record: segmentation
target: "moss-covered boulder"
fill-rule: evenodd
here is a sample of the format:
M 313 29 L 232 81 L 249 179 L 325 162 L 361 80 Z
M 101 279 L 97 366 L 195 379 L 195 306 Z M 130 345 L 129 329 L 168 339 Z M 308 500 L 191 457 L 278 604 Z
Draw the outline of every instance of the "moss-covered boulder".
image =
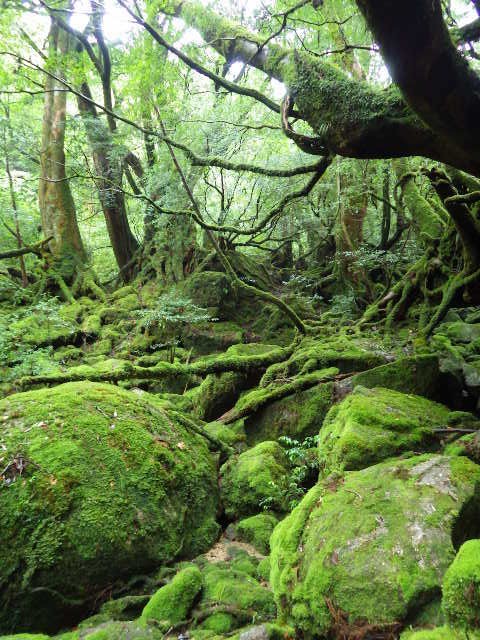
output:
M 213 316 L 223 319 L 231 312 L 234 306 L 234 301 L 232 298 L 232 291 L 227 277 L 225 273 L 213 271 L 197 271 L 188 278 L 184 284 L 185 292 L 198 307 L 209 309 Z
M 187 619 L 190 610 L 197 595 L 202 587 L 202 576 L 198 566 L 192 565 L 183 569 L 177 573 L 170 583 L 160 588 L 152 597 L 143 610 L 141 616 L 141 620 L 145 621 L 152 620 L 156 621 L 159 626 L 166 631 L 172 626 Z
M 203 622 L 201 628 L 213 630 L 218 634 L 225 633 L 249 623 L 271 619 L 275 617 L 276 609 L 272 592 L 261 584 L 251 575 L 242 569 L 242 564 L 238 561 L 233 563 L 221 562 L 207 564 L 201 567 L 204 585 L 197 609 Z
M 333 403 L 334 382 L 328 382 L 283 398 L 265 406 L 250 416 L 244 421 L 248 444 L 253 445 L 266 440 L 277 439 L 281 436 L 288 436 L 295 439 L 302 440 L 309 436 L 316 435 L 319 431 L 326 415 Z
M 3 535 L 0 550 L 0 631 L 21 630 L 54 631 L 79 619 L 92 609 L 99 593 L 113 583 L 150 570 L 179 556 L 192 556 L 205 550 L 216 539 L 218 528 L 215 519 L 217 504 L 216 466 L 203 438 L 189 431 L 148 395 L 127 391 L 111 385 L 81 382 L 10 396 L 0 402 L 0 414 L 3 418 L 0 439 L 3 474 L 0 480 L 0 529 Z
M 455 528 L 468 529 L 467 518 L 477 524 L 480 513 L 480 468 L 466 458 L 435 455 L 422 455 L 403 460 L 385 462 L 357 472 L 347 472 L 343 478 L 328 478 L 311 489 L 294 511 L 275 528 L 271 540 L 271 583 L 281 615 L 307 638 L 327 636 L 334 628 L 339 616 L 348 625 L 356 626 L 375 625 L 378 631 L 389 631 L 414 611 L 418 612 L 439 598 L 442 579 L 455 554 L 452 541 Z
M 238 522 L 235 527 L 235 534 L 237 539 L 252 544 L 256 550 L 265 555 L 269 553 L 270 547 L 269 543 L 270 537 L 274 529 L 278 522 L 278 518 L 274 515 L 270 513 L 262 513 L 246 518 Z
M 218 351 L 224 351 L 229 347 L 238 343 L 242 343 L 244 339 L 244 332 L 242 328 L 233 322 L 206 322 L 193 325 L 186 325 L 181 334 L 181 341 L 183 346 L 188 349 L 192 349 L 199 354 L 208 354 Z
M 460 549 L 454 561 L 445 574 L 443 586 L 442 608 L 449 623 L 453 626 L 463 628 L 480 628 L 480 539 L 473 539 L 464 543 Z
M 224 506 L 226 515 L 230 518 L 246 517 L 258 513 L 262 509 L 261 502 L 267 500 L 271 508 L 282 511 L 283 505 L 281 495 L 281 489 L 284 485 L 288 474 L 288 460 L 282 447 L 276 442 L 268 441 L 261 443 L 239 455 L 231 458 L 220 469 L 221 499 Z
M 410 394 L 420 395 L 435 400 L 441 400 L 448 381 L 448 376 L 440 371 L 439 361 L 437 355 L 420 355 L 418 356 L 404 357 L 389 363 L 364 371 L 353 376 L 352 381 L 353 387 L 360 386 L 369 388 L 382 387 Z
M 434 435 L 433 430 L 447 424 L 449 410 L 443 406 L 419 396 L 410 395 L 383 388 L 368 389 L 358 386 L 354 392 L 332 408 L 326 418 L 320 433 L 318 448 L 320 465 L 326 475 L 333 471 L 358 470 L 402 452 L 430 450 L 439 445 L 439 438 Z

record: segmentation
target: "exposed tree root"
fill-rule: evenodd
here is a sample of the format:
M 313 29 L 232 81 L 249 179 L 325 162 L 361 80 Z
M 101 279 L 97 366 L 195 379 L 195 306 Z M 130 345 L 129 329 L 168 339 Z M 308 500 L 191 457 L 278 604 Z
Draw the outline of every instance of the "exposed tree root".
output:
M 335 380 L 336 376 L 340 371 L 336 368 L 332 368 L 316 371 L 299 377 L 290 382 L 276 386 L 271 386 L 270 389 L 258 389 L 253 391 L 246 395 L 244 400 L 239 401 L 236 406 L 221 416 L 217 421 L 226 424 L 230 424 L 255 412 L 264 406 L 275 401 L 297 392 L 302 391 L 322 383 Z

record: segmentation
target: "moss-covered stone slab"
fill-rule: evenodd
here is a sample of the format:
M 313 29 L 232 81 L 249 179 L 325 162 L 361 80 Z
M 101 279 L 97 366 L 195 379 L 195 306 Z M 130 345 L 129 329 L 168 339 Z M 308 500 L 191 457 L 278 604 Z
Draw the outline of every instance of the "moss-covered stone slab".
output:
M 439 438 L 434 435 L 433 429 L 447 426 L 449 411 L 446 407 L 421 397 L 381 388 L 369 389 L 358 387 L 341 402 L 333 407 L 327 415 L 320 433 L 318 447 L 319 462 L 324 474 L 360 469 L 407 451 L 423 452 L 439 446 Z
M 264 499 L 271 499 L 271 507 L 281 510 L 283 506 L 278 488 L 284 485 L 288 474 L 289 466 L 287 458 L 283 449 L 277 442 L 265 441 L 239 455 L 231 458 L 220 468 L 220 486 L 221 500 L 224 506 L 226 515 L 231 518 L 247 517 L 260 512 L 262 508 L 261 504 Z
M 441 399 L 445 376 L 440 369 L 437 355 L 421 355 L 401 358 L 394 361 L 357 374 L 352 379 L 353 387 L 361 386 L 369 388 L 382 387 L 410 394 L 414 394 L 437 400 Z
M 453 562 L 445 574 L 443 585 L 442 607 L 448 622 L 453 626 L 466 629 L 471 628 L 480 628 L 480 539 L 472 539 L 463 544 Z M 478 531 L 480 535 L 480 526 Z
M 327 382 L 271 403 L 254 413 L 245 420 L 245 427 L 248 444 L 253 445 L 266 440 L 274 440 L 281 436 L 287 436 L 300 440 L 318 434 L 327 413 L 333 403 L 334 387 L 334 382 Z
M 104 384 L 80 382 L 10 396 L 0 402 L 0 450 L 2 474 L 0 481 L 0 529 L 3 535 L 0 550 L 0 631 L 53 631 L 71 624 L 90 613 L 100 592 L 114 583 L 151 570 L 182 555 L 191 557 L 207 549 L 217 537 L 218 527 L 215 521 L 218 499 L 215 462 L 203 438 L 189 431 L 147 394 L 139 394 Z
M 393 460 L 356 472 L 347 472 L 343 478 L 329 478 L 310 490 L 297 508 L 275 528 L 271 540 L 271 584 L 282 617 L 308 638 L 328 635 L 334 628 L 339 615 L 351 625 L 373 624 L 388 630 L 395 624 L 402 623 L 414 608 L 417 612 L 439 597 L 442 579 L 455 554 L 452 542 L 452 531 L 463 508 L 468 502 L 470 515 L 480 516 L 480 499 L 478 495 L 480 468 L 466 458 L 431 455 L 422 455 L 403 460 Z

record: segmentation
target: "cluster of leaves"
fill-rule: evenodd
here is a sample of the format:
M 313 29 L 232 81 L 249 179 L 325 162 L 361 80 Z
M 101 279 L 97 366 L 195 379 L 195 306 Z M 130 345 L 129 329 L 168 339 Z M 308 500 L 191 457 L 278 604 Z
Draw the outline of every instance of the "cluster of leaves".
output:
M 299 503 L 306 492 L 317 481 L 319 465 L 317 453 L 318 436 L 310 436 L 301 441 L 285 436 L 281 436 L 277 440 L 284 449 L 291 466 L 291 471 L 285 484 L 281 486 L 275 483 L 271 482 L 271 495 L 261 500 L 260 505 L 262 509 L 269 510 L 280 504 L 285 511 L 290 511 Z

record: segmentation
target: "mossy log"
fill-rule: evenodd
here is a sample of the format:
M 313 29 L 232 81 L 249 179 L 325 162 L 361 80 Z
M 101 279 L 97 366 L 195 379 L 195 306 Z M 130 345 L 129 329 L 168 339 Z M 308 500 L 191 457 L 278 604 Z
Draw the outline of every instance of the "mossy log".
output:
M 236 406 L 219 418 L 218 421 L 228 425 L 257 411 L 265 405 L 321 383 L 332 381 L 339 373 L 339 369 L 332 367 L 303 375 L 285 384 L 275 386 L 271 385 L 267 388 L 255 389 L 239 400 Z
M 95 382 L 105 382 L 116 383 L 123 380 L 136 379 L 149 380 L 181 375 L 202 376 L 230 371 L 243 372 L 255 371 L 286 360 L 293 354 L 294 344 L 287 347 L 273 349 L 267 353 L 249 356 L 223 356 L 200 359 L 193 363 L 187 364 L 160 362 L 153 367 L 142 367 L 127 362 L 121 367 L 113 371 L 100 371 L 88 366 L 77 367 L 75 371 L 37 376 L 29 376 L 21 378 L 17 383 L 18 387 L 25 388 L 41 384 L 51 384 L 55 385 L 70 382 L 88 380 Z

